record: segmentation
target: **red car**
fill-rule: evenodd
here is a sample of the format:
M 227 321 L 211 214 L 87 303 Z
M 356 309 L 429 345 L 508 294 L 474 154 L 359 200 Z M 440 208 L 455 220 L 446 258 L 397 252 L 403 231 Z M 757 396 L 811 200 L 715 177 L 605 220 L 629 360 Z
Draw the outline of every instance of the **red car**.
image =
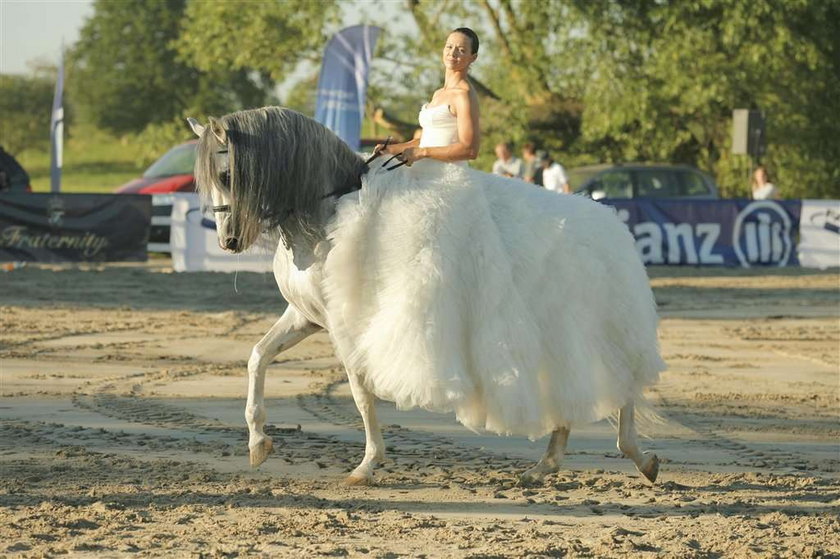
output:
M 172 200 L 165 195 L 180 192 L 195 192 L 194 168 L 196 157 L 197 141 L 193 140 L 173 147 L 147 169 L 140 178 L 135 179 L 116 189 L 115 193 L 126 194 L 144 194 L 153 195 L 152 219 L 150 229 L 149 250 L 153 252 L 169 252 L 169 247 Z
M 142 177 L 133 180 L 119 187 L 115 192 L 125 194 L 161 194 L 177 192 L 191 192 L 195 190 L 193 170 L 195 166 L 197 141 L 190 141 L 172 148 L 156 161 L 143 173 Z

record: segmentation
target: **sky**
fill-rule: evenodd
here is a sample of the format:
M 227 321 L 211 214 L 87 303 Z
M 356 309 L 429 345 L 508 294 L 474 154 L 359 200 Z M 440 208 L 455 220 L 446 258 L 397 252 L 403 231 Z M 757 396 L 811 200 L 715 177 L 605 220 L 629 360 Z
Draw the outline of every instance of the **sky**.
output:
M 80 30 L 86 18 L 93 14 L 93 0 L 0 0 L 0 73 L 28 73 L 30 69 L 28 63 L 32 61 L 40 61 L 57 64 L 62 41 L 69 46 L 78 39 Z

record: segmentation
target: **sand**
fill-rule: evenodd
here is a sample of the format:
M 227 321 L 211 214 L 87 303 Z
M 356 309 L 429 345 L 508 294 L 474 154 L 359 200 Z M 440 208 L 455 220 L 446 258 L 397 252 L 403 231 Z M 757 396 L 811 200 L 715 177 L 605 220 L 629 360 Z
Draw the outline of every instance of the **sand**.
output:
M 174 274 L 167 259 L 145 264 L 92 266 L 31 266 L 0 274 L 0 555 L 12 556 L 385 557 L 840 557 L 840 274 L 792 269 L 756 270 L 657 268 L 649 269 L 662 318 L 659 337 L 669 369 L 647 396 L 664 421 L 646 426 L 642 445 L 662 458 L 659 480 L 652 487 L 615 448 L 615 430 L 607 421 L 573 430 L 564 467 L 538 487 L 518 487 L 518 474 L 538 460 L 547 442 L 471 434 L 449 416 L 398 410 L 384 401 L 377 405 L 389 453 L 372 487 L 347 487 L 341 482 L 362 457 L 364 436 L 343 373 L 325 334 L 317 334 L 282 355 L 269 367 L 266 394 L 275 452 L 258 470 L 249 469 L 243 412 L 246 387 L 245 368 L 250 349 L 285 307 L 269 274 Z

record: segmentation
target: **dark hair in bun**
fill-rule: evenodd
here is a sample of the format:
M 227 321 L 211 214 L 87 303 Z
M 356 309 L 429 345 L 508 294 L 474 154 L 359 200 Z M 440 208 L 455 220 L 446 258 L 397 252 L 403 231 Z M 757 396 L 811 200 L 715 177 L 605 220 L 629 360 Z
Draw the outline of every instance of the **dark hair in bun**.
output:
M 460 27 L 453 30 L 452 33 L 460 33 L 466 36 L 470 39 L 472 48 L 472 54 L 477 54 L 479 50 L 479 39 L 476 33 L 472 29 L 465 27 Z

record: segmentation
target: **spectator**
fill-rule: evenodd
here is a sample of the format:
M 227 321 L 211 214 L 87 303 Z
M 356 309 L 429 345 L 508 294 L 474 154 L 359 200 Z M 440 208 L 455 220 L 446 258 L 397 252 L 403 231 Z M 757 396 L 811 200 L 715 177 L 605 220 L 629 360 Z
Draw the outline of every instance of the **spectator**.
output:
M 751 179 L 752 193 L 752 198 L 756 200 L 779 199 L 780 197 L 777 187 L 771 181 L 768 171 L 763 165 L 759 165 L 755 170 Z
M 494 164 L 492 170 L 493 174 L 501 175 L 507 177 L 522 178 L 522 161 L 512 155 L 511 146 L 507 143 L 498 143 L 495 148 L 495 153 L 498 158 Z
M 529 141 L 522 145 L 522 178 L 527 182 L 534 183 L 534 176 L 537 166 L 535 145 Z
M 550 155 L 543 151 L 538 153 L 538 158 L 542 172 L 541 175 L 541 183 L 547 190 L 551 190 L 560 193 L 570 193 L 571 191 L 564 169 L 559 163 L 555 162 Z
M 4 148 L 0 145 L 0 192 L 31 192 L 30 180 L 28 174 L 12 155 L 6 152 Z

